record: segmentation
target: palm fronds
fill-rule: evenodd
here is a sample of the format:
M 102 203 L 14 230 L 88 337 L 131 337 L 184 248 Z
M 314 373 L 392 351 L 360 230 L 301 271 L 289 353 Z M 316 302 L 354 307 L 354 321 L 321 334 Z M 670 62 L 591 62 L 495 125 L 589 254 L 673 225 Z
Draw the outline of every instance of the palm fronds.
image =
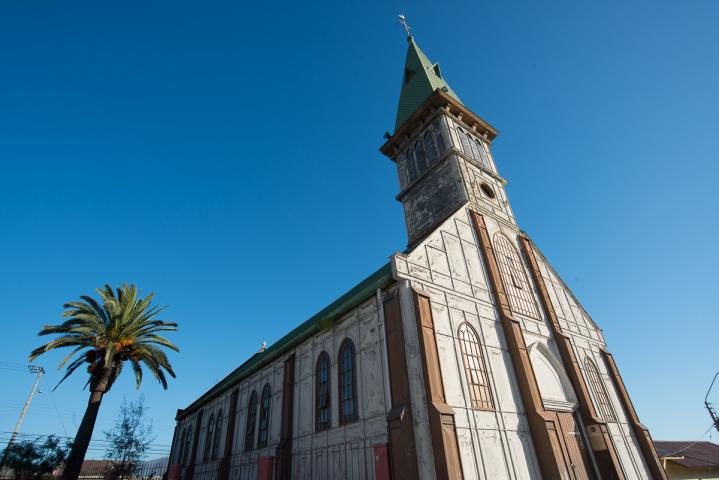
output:
M 178 347 L 159 333 L 177 331 L 177 323 L 161 321 L 158 317 L 166 308 L 152 305 L 154 292 L 143 298 L 135 285 L 124 284 L 116 289 L 106 285 L 97 291 L 99 301 L 90 296 L 81 296 L 79 301 L 67 302 L 62 317 L 67 320 L 58 325 L 44 325 L 38 335 L 59 335 L 58 337 L 33 350 L 29 358 L 33 360 L 44 353 L 59 348 L 74 347 L 72 351 L 63 359 L 58 368 L 65 368 L 65 375 L 58 385 L 83 365 L 87 364 L 87 370 L 92 378 L 104 373 L 108 379 L 107 391 L 120 374 L 124 363 L 130 361 L 135 375 L 137 389 L 142 381 L 143 366 L 148 369 L 163 387 L 167 388 L 167 375 L 176 376 L 163 347 L 178 352 Z

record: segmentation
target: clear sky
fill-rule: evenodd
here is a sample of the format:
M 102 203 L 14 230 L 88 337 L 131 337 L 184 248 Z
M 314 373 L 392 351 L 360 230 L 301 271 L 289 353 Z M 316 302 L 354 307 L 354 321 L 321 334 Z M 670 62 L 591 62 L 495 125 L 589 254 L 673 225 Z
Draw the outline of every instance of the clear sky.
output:
M 180 331 L 172 338 L 183 350 L 170 356 L 179 376 L 166 393 L 147 376 L 143 386 L 160 444 L 170 444 L 175 414 L 256 351 L 264 339 L 271 344 L 405 248 L 406 239 L 394 165 L 378 152 L 383 133 L 393 127 L 406 45 L 396 14 L 404 11 L 424 52 L 442 64 L 443 73 L 465 104 L 501 131 L 493 150 L 519 222 L 540 247 L 604 331 L 641 418 L 657 439 L 695 439 L 711 425 L 701 401 L 719 363 L 716 347 L 719 298 L 717 287 L 719 81 L 719 3 L 714 0 L 611 2 L 362 1 L 342 2 L 307 2 L 31 2 L 4 2 L 0 16 L 0 285 L 1 313 L 0 362 L 22 363 L 41 340 L 35 336 L 42 324 L 59 321 L 63 303 L 102 285 L 133 281 L 169 307 L 165 319 L 180 322 Z M 83 374 L 49 393 L 58 378 L 59 352 L 40 359 L 49 372 L 23 426 L 24 432 L 74 434 L 87 402 Z M 0 369 L 0 431 L 11 430 L 33 380 L 29 374 Z M 110 427 L 123 397 L 136 398 L 131 374 L 117 383 L 102 406 L 96 433 Z

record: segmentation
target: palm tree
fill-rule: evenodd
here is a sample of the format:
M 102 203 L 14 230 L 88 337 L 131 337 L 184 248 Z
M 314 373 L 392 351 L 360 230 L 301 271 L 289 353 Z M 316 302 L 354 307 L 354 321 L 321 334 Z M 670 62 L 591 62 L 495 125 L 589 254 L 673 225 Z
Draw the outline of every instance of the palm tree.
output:
M 57 386 L 86 363 L 89 376 L 86 386 L 90 386 L 90 396 L 85 413 L 76 435 L 62 475 L 62 480 L 77 480 L 87 450 L 102 400 L 120 374 L 126 361 L 132 366 L 139 390 L 143 374 L 143 364 L 166 389 L 167 385 L 166 373 L 175 378 L 175 374 L 162 347 L 178 351 L 177 347 L 158 333 L 177 330 L 177 323 L 160 321 L 157 317 L 166 307 L 151 306 L 154 292 L 142 299 L 135 285 L 123 285 L 115 291 L 108 285 L 97 290 L 101 303 L 89 296 L 81 296 L 81 301 L 70 302 L 64 305 L 65 310 L 61 316 L 68 319 L 60 325 L 45 325 L 38 335 L 59 334 L 59 337 L 32 351 L 29 358 L 33 360 L 44 353 L 57 348 L 72 347 L 72 351 L 63 359 L 58 368 L 66 367 L 66 373 Z

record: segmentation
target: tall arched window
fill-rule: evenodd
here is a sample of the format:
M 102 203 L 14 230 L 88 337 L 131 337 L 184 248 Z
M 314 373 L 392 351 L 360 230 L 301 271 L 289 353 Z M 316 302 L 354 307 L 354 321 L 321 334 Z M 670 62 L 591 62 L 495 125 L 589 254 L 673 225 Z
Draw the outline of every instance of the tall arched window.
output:
M 590 381 L 593 390 L 597 399 L 602 418 L 607 422 L 616 422 L 616 417 L 611 406 L 610 400 L 603 381 L 597 368 L 593 361 L 589 357 L 585 357 L 585 365 Z
M 245 437 L 244 450 L 249 451 L 253 450 L 254 446 L 255 427 L 257 412 L 257 406 L 258 400 L 256 391 L 253 390 L 250 396 L 248 403 Z
M 177 455 L 177 463 L 184 464 L 185 460 L 185 440 L 187 433 L 187 428 L 183 428 L 178 446 Z
M 433 165 L 438 158 L 438 151 L 434 141 L 432 131 L 428 128 L 422 138 L 422 140 L 427 159 L 427 162 L 429 166 Z
M 331 396 L 330 385 L 330 359 L 327 352 L 322 352 L 319 356 L 316 366 L 315 377 L 316 417 L 316 431 L 327 430 L 330 426 L 330 400 Z
M 539 318 L 538 308 L 533 293 L 529 284 L 525 269 L 521 259 L 516 249 L 508 238 L 503 234 L 498 232 L 494 236 L 494 246 L 495 254 L 502 276 L 503 282 L 509 301 L 512 311 L 532 317 Z
M 353 342 L 349 339 L 345 339 L 339 348 L 338 359 L 339 413 L 339 421 L 341 425 L 355 420 L 358 418 L 357 404 L 355 350 Z
M 494 405 L 484 355 L 482 351 L 478 336 L 474 329 L 466 322 L 458 328 L 458 337 L 471 399 L 472 408 L 484 410 L 494 410 Z
M 271 389 L 269 384 L 266 384 L 263 389 L 261 396 L 260 407 L 259 427 L 258 434 L 258 442 L 257 444 L 258 448 L 266 447 L 268 443 L 268 437 L 269 417 L 270 411 Z
M 209 456 L 211 451 L 211 446 L 214 436 L 213 437 L 214 427 L 214 414 L 211 414 L 208 420 L 206 436 L 204 448 L 203 458 L 203 462 L 207 462 L 209 460 Z
M 212 450 L 211 455 L 211 460 L 216 460 L 218 457 L 219 446 L 221 438 L 222 424 L 222 410 L 220 409 L 217 414 L 215 428 Z
M 187 431 L 187 435 L 185 439 L 185 444 L 183 456 L 183 464 L 186 466 L 189 458 L 192 439 L 192 426 L 190 426 Z

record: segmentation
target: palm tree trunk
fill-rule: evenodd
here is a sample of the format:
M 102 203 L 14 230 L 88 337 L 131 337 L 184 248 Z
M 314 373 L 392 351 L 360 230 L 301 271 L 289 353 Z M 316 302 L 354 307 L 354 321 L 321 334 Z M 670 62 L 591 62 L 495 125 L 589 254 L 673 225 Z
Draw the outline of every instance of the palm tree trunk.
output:
M 110 369 L 104 369 L 101 373 L 91 380 L 91 393 L 85 413 L 74 440 L 62 474 L 60 480 L 77 480 L 80 473 L 83 462 L 88 449 L 101 403 L 104 395 L 107 391 L 110 374 Z
M 81 423 L 79 427 L 64 469 L 60 480 L 77 480 L 93 433 L 94 427 L 104 392 L 91 392 L 90 399 Z

